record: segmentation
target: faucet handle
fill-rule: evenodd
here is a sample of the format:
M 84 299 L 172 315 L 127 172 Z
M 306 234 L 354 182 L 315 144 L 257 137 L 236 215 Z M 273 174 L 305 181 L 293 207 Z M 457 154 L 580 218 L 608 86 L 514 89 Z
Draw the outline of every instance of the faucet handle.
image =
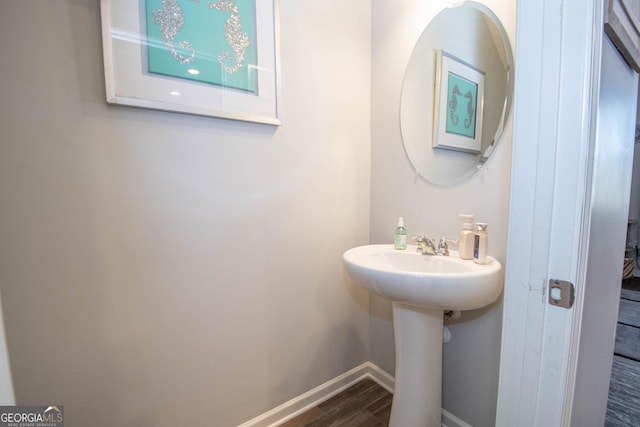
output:
M 445 237 L 441 237 L 438 247 L 444 247 L 448 248 L 450 246 L 448 245 L 453 245 L 454 247 L 458 247 L 459 245 L 459 240 L 455 239 L 449 239 Z
M 437 248 L 439 253 L 443 255 L 448 256 L 449 254 L 447 239 L 444 237 L 442 237 L 439 242 Z
M 459 241 L 458 240 L 448 239 L 444 237 L 441 237 L 437 247 L 439 253 L 443 255 L 448 256 L 449 254 L 449 244 L 454 245 L 455 248 L 459 245 Z

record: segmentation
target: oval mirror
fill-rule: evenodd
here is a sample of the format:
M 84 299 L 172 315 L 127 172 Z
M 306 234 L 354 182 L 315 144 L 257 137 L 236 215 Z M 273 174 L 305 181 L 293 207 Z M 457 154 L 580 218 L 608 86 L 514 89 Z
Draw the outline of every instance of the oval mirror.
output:
M 408 63 L 402 87 L 400 112 L 401 130 L 405 150 L 413 167 L 423 178 L 432 183 L 443 186 L 457 184 L 474 174 L 484 163 L 495 149 L 510 109 L 513 87 L 513 59 L 509 39 L 498 18 L 484 5 L 471 1 L 466 1 L 441 11 L 428 25 L 416 43 Z

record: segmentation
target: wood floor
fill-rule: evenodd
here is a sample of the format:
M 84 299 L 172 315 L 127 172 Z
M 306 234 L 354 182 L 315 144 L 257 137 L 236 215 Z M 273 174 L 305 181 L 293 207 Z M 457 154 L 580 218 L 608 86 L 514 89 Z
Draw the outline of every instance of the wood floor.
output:
M 621 296 L 615 346 L 605 427 L 640 427 L 640 279 L 635 278 L 632 280 L 624 281 Z
M 390 415 L 392 398 L 392 394 L 370 379 L 365 379 L 335 396 L 280 426 L 281 427 L 387 427 Z

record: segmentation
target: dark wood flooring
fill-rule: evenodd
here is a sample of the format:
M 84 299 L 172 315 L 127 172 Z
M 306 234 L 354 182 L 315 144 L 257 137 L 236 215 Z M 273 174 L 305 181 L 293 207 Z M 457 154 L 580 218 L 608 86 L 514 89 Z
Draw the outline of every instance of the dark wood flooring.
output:
M 280 425 L 280 427 L 388 427 L 391 408 L 392 394 L 372 380 L 367 378 L 361 381 L 342 392 L 291 420 Z
M 621 295 L 611 380 L 605 427 L 640 427 L 640 278 L 634 278 L 628 280 L 624 280 Z

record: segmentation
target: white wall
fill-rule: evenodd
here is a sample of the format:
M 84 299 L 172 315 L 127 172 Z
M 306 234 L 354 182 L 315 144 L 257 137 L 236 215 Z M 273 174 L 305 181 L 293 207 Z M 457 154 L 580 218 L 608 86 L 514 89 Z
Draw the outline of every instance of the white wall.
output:
M 0 284 L 17 404 L 64 404 L 69 425 L 115 426 L 237 425 L 368 360 L 368 295 L 350 285 L 342 271 L 341 254 L 347 248 L 367 242 L 369 236 L 371 4 L 368 0 L 307 2 L 281 0 L 282 128 L 165 113 L 105 106 L 98 0 L 25 1 L 3 3 L 0 19 L 0 93 L 0 199 Z
M 6 341 L 6 330 L 4 326 L 4 317 L 0 306 L 0 405 L 7 406 L 15 405 L 15 397 L 12 378 L 11 375 L 11 369 Z
M 495 152 L 482 170 L 465 183 L 449 188 L 437 187 L 422 180 L 413 171 L 403 149 L 398 117 L 402 80 L 413 46 L 430 20 L 451 2 L 442 0 L 426 2 L 415 0 L 383 0 L 373 2 L 372 130 L 371 241 L 375 243 L 390 242 L 396 218 L 403 215 L 409 234 L 424 234 L 435 237 L 445 236 L 456 237 L 459 231 L 458 213 L 474 213 L 477 221 L 489 222 L 489 253 L 505 264 L 511 144 L 511 119 L 507 122 L 503 136 Z M 500 301 L 485 309 L 464 313 L 462 318 L 449 326 L 453 340 L 444 346 L 443 387 L 443 407 L 452 414 L 475 426 L 493 426 L 495 418 L 499 363 L 502 308 Z M 394 371 L 393 336 L 390 304 L 379 298 L 371 297 L 371 360 L 390 373 Z M 482 0 L 501 19 L 513 47 L 515 43 L 515 1 Z

